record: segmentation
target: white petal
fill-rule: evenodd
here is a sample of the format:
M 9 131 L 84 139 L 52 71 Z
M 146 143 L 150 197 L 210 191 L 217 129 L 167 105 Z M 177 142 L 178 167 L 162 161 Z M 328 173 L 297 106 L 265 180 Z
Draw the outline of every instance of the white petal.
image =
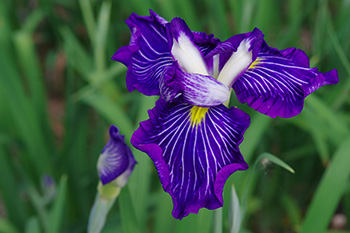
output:
M 250 40 L 246 39 L 240 43 L 240 44 L 237 49 L 237 51 L 233 53 L 220 72 L 218 76 L 218 81 L 222 82 L 223 83 L 229 87 L 231 87 L 235 80 L 240 77 L 240 76 L 249 66 L 252 62 L 252 51 L 248 51 L 251 45 Z
M 187 36 L 185 33 L 180 33 L 180 37 L 179 35 L 177 42 L 174 38 L 173 40 L 173 44 L 171 52 L 173 56 L 178 62 L 179 66 L 183 68 L 185 72 L 190 73 L 196 73 L 206 75 L 208 75 L 208 73 L 204 60 L 200 51 L 199 50 Z

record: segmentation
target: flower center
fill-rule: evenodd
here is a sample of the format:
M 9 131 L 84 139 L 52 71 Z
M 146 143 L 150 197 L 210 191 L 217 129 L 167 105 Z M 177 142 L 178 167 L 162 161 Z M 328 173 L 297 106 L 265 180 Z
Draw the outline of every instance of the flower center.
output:
M 206 114 L 209 108 L 210 107 L 203 107 L 193 106 L 190 111 L 190 118 L 192 127 L 196 126 L 201 123 L 201 121 L 205 118 L 205 114 Z

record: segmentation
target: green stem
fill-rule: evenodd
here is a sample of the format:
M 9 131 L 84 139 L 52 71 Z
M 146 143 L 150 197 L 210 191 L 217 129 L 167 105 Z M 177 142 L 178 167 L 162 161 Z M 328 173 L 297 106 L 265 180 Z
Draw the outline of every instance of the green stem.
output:
M 213 232 L 216 233 L 222 233 L 223 229 L 222 218 L 222 208 L 217 208 L 219 209 L 214 210 L 213 217 Z

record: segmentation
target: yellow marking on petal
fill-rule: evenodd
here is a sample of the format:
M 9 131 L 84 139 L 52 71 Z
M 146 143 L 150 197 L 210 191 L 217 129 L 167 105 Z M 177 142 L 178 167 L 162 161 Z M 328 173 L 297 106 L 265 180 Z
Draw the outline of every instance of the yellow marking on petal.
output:
M 203 107 L 193 106 L 190 112 L 190 118 L 192 127 L 196 126 L 201 123 L 202 120 L 205 119 L 205 115 L 207 112 L 209 108 L 210 107 Z
M 253 62 L 252 63 L 249 67 L 248 70 L 257 68 L 258 65 L 264 62 L 262 61 L 265 59 L 257 57 L 255 61 Z

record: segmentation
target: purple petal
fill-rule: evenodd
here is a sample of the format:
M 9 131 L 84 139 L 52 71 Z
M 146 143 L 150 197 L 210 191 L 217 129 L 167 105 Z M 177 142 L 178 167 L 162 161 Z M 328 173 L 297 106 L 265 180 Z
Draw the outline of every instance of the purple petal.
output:
M 205 56 L 215 48 L 220 42 L 221 41 L 217 38 L 215 38 L 213 34 L 208 34 L 201 32 L 192 32 L 193 36 L 193 40 L 194 42 L 198 47 L 203 55 L 204 56 Z
M 232 85 L 235 91 L 239 101 L 242 103 L 248 103 L 248 105 L 258 111 L 271 117 L 292 117 L 297 115 L 302 111 L 305 97 L 322 86 L 337 83 L 338 79 L 336 69 L 326 73 L 321 73 L 315 68 L 309 68 L 309 61 L 306 55 L 302 50 L 291 48 L 280 51 L 270 47 L 264 42 L 260 49 L 256 60 L 252 63 L 247 71 Z
M 182 103 L 167 103 L 160 99 L 156 104 L 155 108 L 149 111 L 150 119 L 140 123 L 140 127 L 132 136 L 131 143 L 138 149 L 147 153 L 153 161 L 157 170 L 164 190 L 171 195 L 174 205 L 173 214 L 175 218 L 181 219 L 191 213 L 198 213 L 200 208 L 214 209 L 223 206 L 222 190 L 226 180 L 234 171 L 247 169 L 248 167 L 241 154 L 238 147 L 243 139 L 243 135 L 250 122 L 249 116 L 237 108 L 229 109 L 222 105 L 210 108 L 204 108 Z
M 129 147 L 125 144 L 124 140 L 124 136 L 120 135 L 118 128 L 112 125 L 109 130 L 110 135 L 110 139 L 102 151 L 97 163 L 98 173 L 101 181 L 103 185 L 117 179 L 117 183 L 120 186 L 124 186 L 136 163 Z
M 133 13 L 126 21 L 126 22 L 130 29 L 131 35 L 130 44 L 121 48 L 113 55 L 112 59 L 121 62 L 127 66 L 128 68 L 126 80 L 127 87 L 130 92 L 136 89 L 146 95 L 159 95 L 159 79 L 165 68 L 173 63 L 172 57 L 171 56 L 167 37 L 166 28 L 167 21 L 162 18 L 152 11 L 150 9 L 150 16 L 139 16 Z
M 160 84 L 161 95 L 164 100 L 169 101 L 176 101 L 188 103 L 198 106 L 205 107 L 217 106 L 218 105 L 224 103 L 229 99 L 230 95 L 230 89 L 225 85 L 218 81 L 214 78 L 210 76 L 203 75 L 197 74 L 186 73 L 181 70 L 174 65 L 171 69 L 169 69 Z

